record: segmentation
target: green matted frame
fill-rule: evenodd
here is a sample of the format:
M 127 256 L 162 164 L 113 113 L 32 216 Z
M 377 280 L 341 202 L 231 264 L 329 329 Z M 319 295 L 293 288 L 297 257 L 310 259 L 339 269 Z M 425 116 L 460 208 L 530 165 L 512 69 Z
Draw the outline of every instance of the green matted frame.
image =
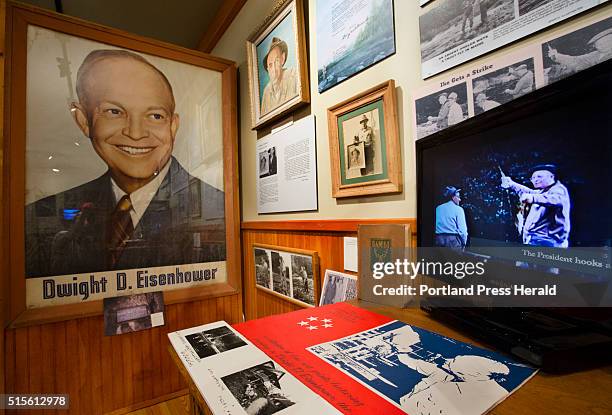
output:
M 336 198 L 379 194 L 400 193 L 402 189 L 401 162 L 395 90 L 395 84 L 393 80 L 389 80 L 328 109 L 328 120 L 330 155 L 332 178 L 332 196 Z M 381 168 L 379 172 L 358 177 L 347 178 L 345 150 L 349 144 L 345 138 L 344 122 L 374 110 L 378 110 L 378 118 L 379 136 L 374 138 L 380 142 Z

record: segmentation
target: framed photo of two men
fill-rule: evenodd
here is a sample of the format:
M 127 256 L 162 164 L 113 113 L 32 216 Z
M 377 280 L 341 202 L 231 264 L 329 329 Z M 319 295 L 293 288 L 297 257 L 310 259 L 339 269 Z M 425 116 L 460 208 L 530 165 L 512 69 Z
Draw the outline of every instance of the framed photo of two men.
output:
M 357 95 L 328 109 L 328 120 L 330 155 L 332 180 L 332 196 L 336 198 L 395 193 L 400 193 L 402 189 L 401 162 L 396 102 L 395 84 L 392 79 Z
M 281 0 L 264 22 L 249 38 L 246 43 L 248 63 L 248 73 L 251 108 L 252 128 L 256 129 L 277 119 L 310 100 L 303 0 Z
M 15 325 L 76 315 L 102 313 L 101 298 L 164 290 L 165 304 L 234 293 L 240 289 L 240 263 L 237 158 L 236 67 L 232 62 L 29 7 L 9 4 L 7 11 L 8 43 L 8 131 L 3 159 L 4 182 L 9 191 L 8 219 L 3 230 L 10 236 L 9 261 L 2 273 L 9 278 L 11 320 Z

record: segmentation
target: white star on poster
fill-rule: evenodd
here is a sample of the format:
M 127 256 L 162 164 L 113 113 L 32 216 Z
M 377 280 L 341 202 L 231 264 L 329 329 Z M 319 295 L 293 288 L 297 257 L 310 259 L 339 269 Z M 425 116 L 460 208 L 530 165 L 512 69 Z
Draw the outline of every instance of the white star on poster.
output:
M 323 324 L 324 329 L 325 328 L 330 328 L 334 326 L 331 324 Z
M 309 326 L 308 329 L 312 331 L 313 330 L 315 330 L 319 327 L 317 326 Z
M 325 318 L 327 319 L 322 319 L 322 322 L 325 323 L 331 323 L 332 321 L 333 320 L 329 319 Z
M 312 316 L 307 319 L 310 321 L 314 321 L 319 320 L 317 319 L 319 318 L 315 317 Z
M 309 323 L 305 321 L 301 321 L 297 323 L 299 325 L 303 327 L 304 326 L 308 326 Z

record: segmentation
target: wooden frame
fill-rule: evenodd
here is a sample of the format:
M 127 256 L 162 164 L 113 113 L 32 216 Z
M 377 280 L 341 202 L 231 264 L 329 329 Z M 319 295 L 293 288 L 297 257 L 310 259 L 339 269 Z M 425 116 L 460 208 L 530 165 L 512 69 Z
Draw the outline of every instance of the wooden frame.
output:
M 222 109 L 221 124 L 223 141 L 222 145 L 226 248 L 226 282 L 168 291 L 164 293 L 165 303 L 170 304 L 235 294 L 241 291 L 241 265 L 239 192 L 237 138 L 237 68 L 234 62 L 210 56 L 200 52 L 164 43 L 28 6 L 9 3 L 7 7 L 7 50 L 5 131 L 2 160 L 2 173 L 3 197 L 7 202 L 2 212 L 2 241 L 10 259 L 2 262 L 2 275 L 9 292 L 5 324 L 13 327 L 57 321 L 102 314 L 102 300 L 39 308 L 26 309 L 25 247 L 25 201 L 26 105 L 27 32 L 29 24 L 72 36 L 200 67 L 219 73 Z
M 332 179 L 332 196 L 336 198 L 392 193 L 401 193 L 402 187 L 401 162 L 395 89 L 394 80 L 389 80 L 328 109 L 328 121 L 330 156 Z M 357 143 L 366 142 L 366 148 L 369 140 L 371 150 L 365 149 L 365 162 L 371 164 L 364 169 L 351 167 L 346 149 Z M 355 127 L 357 121 L 365 127 L 363 132 Z M 347 140 L 352 132 L 354 141 Z
M 310 101 L 310 95 L 307 52 L 306 45 L 303 0 L 280 0 L 261 26 L 250 36 L 246 42 L 249 87 L 251 106 L 252 129 L 256 129 L 284 116 L 296 108 Z M 286 90 L 295 90 L 295 92 L 282 94 L 279 99 L 285 101 L 268 103 L 266 92 L 271 85 L 264 62 L 273 49 L 279 50 L 285 57 L 280 66 L 285 81 L 283 85 Z M 285 26 L 281 26 L 286 18 L 291 18 L 291 26 L 292 36 L 286 39 L 277 36 L 283 36 Z M 262 85 L 265 81 L 265 86 L 262 92 Z M 261 72 L 263 68 L 266 73 Z
M 255 278 L 254 283 L 256 288 L 265 292 L 276 296 L 294 304 L 304 307 L 315 307 L 319 302 L 320 291 L 319 270 L 319 260 L 318 253 L 314 251 L 263 244 L 252 244 L 250 248 L 253 260 L 249 265 L 255 270 L 254 273 Z M 302 293 L 298 294 L 294 291 L 295 285 L 300 283 L 301 276 L 297 275 L 294 269 L 301 265 L 297 259 L 305 257 L 309 257 L 312 270 L 313 291 L 312 304 L 299 298 Z M 276 290 L 274 278 L 275 271 L 280 265 L 275 264 L 275 253 L 276 257 L 284 260 L 283 256 L 289 256 L 290 260 L 286 267 L 289 273 L 288 276 L 290 283 L 288 295 Z M 267 265 L 265 268 L 269 276 L 263 278 L 269 278 L 268 282 L 270 286 L 261 285 L 258 279 L 257 261 L 255 251 L 265 252 L 267 260 L 263 260 Z M 281 280 L 276 284 L 281 285 Z M 306 285 L 307 281 L 302 283 Z M 304 270 L 308 273 L 307 269 Z

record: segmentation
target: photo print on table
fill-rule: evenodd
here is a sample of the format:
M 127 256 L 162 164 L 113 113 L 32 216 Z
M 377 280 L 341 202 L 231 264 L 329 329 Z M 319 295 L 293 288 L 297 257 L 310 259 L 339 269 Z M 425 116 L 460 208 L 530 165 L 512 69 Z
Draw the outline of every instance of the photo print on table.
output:
M 339 339 L 306 348 L 313 354 L 350 377 L 398 408 L 408 414 L 453 414 L 478 415 L 486 412 L 511 393 L 525 381 L 535 374 L 536 370 L 528 366 L 514 361 L 498 353 L 493 352 L 397 321 L 389 323 Z
M 292 398 L 283 389 L 284 383 L 282 380 L 287 373 L 276 368 L 274 362 L 270 361 L 220 378 L 232 394 L 240 404 L 247 414 L 273 414 L 283 410 L 295 404 Z
M 185 337 L 200 359 L 221 353 L 247 345 L 242 339 L 227 326 L 223 326 L 212 329 L 187 335 Z

